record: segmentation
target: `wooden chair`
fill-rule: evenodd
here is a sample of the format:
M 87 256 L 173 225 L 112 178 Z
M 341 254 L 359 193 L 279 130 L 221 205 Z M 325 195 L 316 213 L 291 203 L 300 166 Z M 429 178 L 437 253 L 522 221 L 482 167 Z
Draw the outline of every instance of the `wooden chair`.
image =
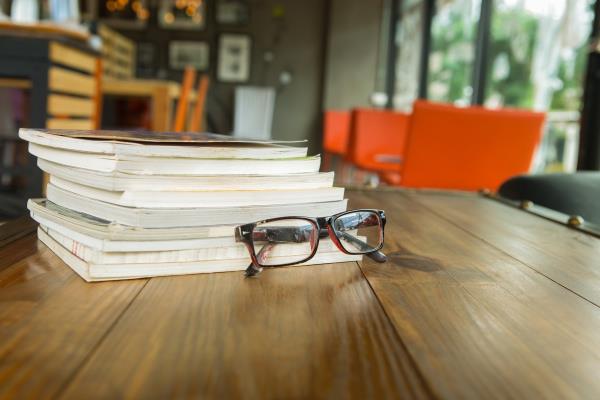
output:
M 378 109 L 359 108 L 352 111 L 351 131 L 345 159 L 362 170 L 376 173 L 382 179 L 390 183 L 398 183 L 400 164 L 402 163 L 410 115 L 400 112 Z
M 199 80 L 199 82 L 196 97 L 196 101 L 192 115 L 190 126 L 190 131 L 194 131 L 198 132 L 203 130 L 202 122 L 203 118 L 206 100 L 207 95 L 210 82 L 208 74 L 203 74 Z
M 173 132 L 180 132 L 184 131 L 186 127 L 187 113 L 190 98 L 196 75 L 196 71 L 191 67 L 189 66 L 185 68 L 181 89 L 181 91 L 176 110 L 176 114 L 172 128 Z
M 417 101 L 414 105 L 404 159 L 401 171 L 401 186 L 420 188 L 439 188 L 443 189 L 476 190 L 484 188 L 495 190 L 509 177 L 529 171 L 535 151 L 540 142 L 545 117 L 544 113 L 508 109 L 500 110 L 489 110 L 481 107 L 459 108 L 450 105 L 438 104 L 425 101 Z

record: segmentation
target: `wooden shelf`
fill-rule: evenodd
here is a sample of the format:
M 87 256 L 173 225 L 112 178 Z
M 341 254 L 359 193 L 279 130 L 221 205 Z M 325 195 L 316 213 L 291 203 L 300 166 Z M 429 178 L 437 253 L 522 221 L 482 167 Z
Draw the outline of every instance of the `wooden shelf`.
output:
M 17 23 L 4 21 L 0 21 L 0 33 L 6 33 L 2 31 L 39 36 L 44 35 L 48 39 L 52 38 L 46 36 L 51 35 L 49 36 L 65 37 L 71 39 L 82 41 L 87 41 L 91 38 L 91 34 L 86 31 L 66 28 L 62 25 L 48 22 L 42 22 L 30 24 L 24 23 Z
M 7 88 L 26 89 L 30 89 L 31 87 L 31 81 L 24 79 L 2 78 L 0 78 L 0 88 Z

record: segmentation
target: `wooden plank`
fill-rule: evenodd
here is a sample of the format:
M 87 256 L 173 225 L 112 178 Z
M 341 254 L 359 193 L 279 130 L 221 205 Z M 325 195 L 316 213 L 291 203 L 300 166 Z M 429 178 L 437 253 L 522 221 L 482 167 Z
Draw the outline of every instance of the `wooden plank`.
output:
M 52 37 L 62 38 L 66 37 L 72 39 L 87 42 L 91 37 L 90 33 L 86 31 L 67 28 L 63 25 L 51 22 L 21 23 L 5 21 L 0 21 L 0 30 L 11 31 L 23 34 L 29 34 L 37 36 L 43 35 L 47 38 Z
M 165 85 L 156 86 L 152 94 L 152 130 L 157 131 L 171 131 L 172 109 L 172 102 L 169 96 L 169 87 Z
M 492 200 L 469 197 L 428 196 L 422 198 L 422 203 L 441 217 L 481 238 L 528 265 L 533 269 L 572 291 L 600 306 L 600 240 L 590 235 L 569 229 L 520 210 L 503 205 Z M 469 210 L 467 214 L 463 210 Z
M 134 42 L 117 32 L 105 26 L 100 26 L 99 33 L 103 40 L 103 47 L 102 51 L 104 55 L 104 62 L 105 66 L 104 71 L 104 75 L 121 78 L 132 78 L 135 74 L 135 60 L 136 46 Z
M 503 251 L 439 216 L 423 205 L 433 195 L 350 191 L 351 208 L 376 206 L 385 209 L 389 217 L 386 235 L 386 248 L 390 262 L 381 265 L 364 258 L 361 267 L 404 343 L 435 394 L 446 398 L 593 398 L 600 392 L 600 382 L 597 378 L 597 366 L 600 362 L 600 308 L 547 278 Z M 456 212 L 471 216 L 473 207 L 454 202 Z M 573 240 L 570 231 L 566 229 L 553 240 Z M 493 218 L 501 218 L 488 209 Z M 526 246 L 519 251 L 529 251 Z
M 95 109 L 95 103 L 92 99 L 88 99 L 64 95 L 54 94 L 50 94 L 48 97 L 48 112 L 50 115 L 69 116 L 80 116 L 89 117 L 93 116 Z
M 105 78 L 103 81 L 102 90 L 105 95 L 126 96 L 133 96 L 148 97 L 152 96 L 156 81 L 149 81 L 138 79 L 123 79 Z M 107 68 L 110 66 L 105 63 L 103 68 Z
M 152 279 L 99 347 L 65 390 L 63 398 L 252 398 L 271 399 L 294 398 L 391 398 L 399 396 L 410 398 L 430 397 L 417 375 L 369 286 L 355 263 L 319 266 L 283 268 L 266 271 L 259 279 L 244 279 L 240 273 L 224 273 Z
M 131 69 L 129 67 L 122 65 L 114 63 L 111 67 L 110 69 L 111 73 L 118 77 L 125 79 L 126 79 L 131 76 L 130 73 L 131 73 Z
M 96 57 L 81 51 L 56 42 L 51 42 L 49 48 L 49 57 L 52 62 L 78 69 L 92 74 L 95 72 L 96 64 Z
M 2 322 L 0 326 L 0 398 L 54 398 L 102 339 L 145 284 L 144 280 L 114 282 L 107 284 L 87 284 L 77 276 L 32 235 L 12 243 L 0 250 L 21 253 L 26 249 L 33 250 L 33 254 L 27 256 L 0 272 L 0 318 Z
M 96 69 L 94 73 L 94 77 L 97 83 L 96 90 L 93 98 L 94 104 L 92 119 L 93 129 L 101 129 L 101 125 L 103 108 L 102 83 L 102 70 L 103 61 L 101 57 L 96 60 Z
M 31 81 L 27 79 L 2 78 L 0 78 L 0 88 L 4 88 L 25 89 L 30 89 L 31 87 Z
M 64 129 L 87 130 L 94 129 L 94 121 L 90 119 L 68 119 L 52 118 L 47 120 L 46 125 L 47 129 Z
M 84 95 L 92 98 L 96 90 L 96 81 L 92 76 L 64 69 L 59 67 L 54 66 L 49 68 L 48 83 L 50 91 L 57 91 L 72 94 Z

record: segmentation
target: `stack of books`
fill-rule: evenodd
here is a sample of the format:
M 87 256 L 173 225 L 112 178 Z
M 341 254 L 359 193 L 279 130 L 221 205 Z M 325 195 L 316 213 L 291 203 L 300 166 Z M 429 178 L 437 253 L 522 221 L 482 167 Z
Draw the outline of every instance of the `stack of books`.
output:
M 28 204 L 31 215 L 39 224 L 38 238 L 86 281 L 94 281 L 185 274 L 245 270 L 251 261 L 245 245 L 234 241 L 234 226 L 280 216 L 327 216 L 346 210 L 343 188 L 333 187 L 333 172 L 319 173 L 320 158 L 307 156 L 307 148 L 298 143 L 280 142 L 260 142 L 206 133 L 185 134 L 114 131 L 81 131 L 21 129 L 18 136 L 29 142 L 29 151 L 38 158 L 38 165 L 49 177 L 46 189 L 47 199 L 31 199 Z M 306 264 L 354 261 L 360 257 L 341 253 L 329 239 L 322 239 L 316 256 Z M 284 261 L 291 256 L 285 245 L 277 246 L 277 257 Z

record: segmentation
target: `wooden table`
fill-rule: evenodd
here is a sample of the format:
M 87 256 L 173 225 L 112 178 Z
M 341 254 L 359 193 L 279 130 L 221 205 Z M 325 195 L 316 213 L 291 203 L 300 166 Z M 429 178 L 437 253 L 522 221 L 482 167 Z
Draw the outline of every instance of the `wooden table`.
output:
M 160 80 L 138 79 L 119 79 L 104 77 L 102 84 L 102 91 L 104 95 L 127 97 L 144 97 L 150 99 L 152 112 L 151 130 L 158 131 L 168 131 L 172 130 L 171 123 L 173 112 L 173 102 L 179 97 L 181 90 L 181 86 L 178 82 Z M 196 91 L 192 91 L 190 101 L 195 100 Z
M 476 195 L 389 191 L 348 191 L 352 207 L 379 207 L 387 210 L 386 249 L 390 261 L 378 265 L 366 258 L 364 262 L 267 270 L 257 279 L 244 279 L 239 272 L 86 284 L 35 238 L 32 225 L 22 221 L 22 229 L 1 226 L 0 242 L 22 236 L 0 248 L 0 397 L 89 399 L 94 398 L 293 398 L 526 398 L 599 398 L 600 392 L 600 239 Z

